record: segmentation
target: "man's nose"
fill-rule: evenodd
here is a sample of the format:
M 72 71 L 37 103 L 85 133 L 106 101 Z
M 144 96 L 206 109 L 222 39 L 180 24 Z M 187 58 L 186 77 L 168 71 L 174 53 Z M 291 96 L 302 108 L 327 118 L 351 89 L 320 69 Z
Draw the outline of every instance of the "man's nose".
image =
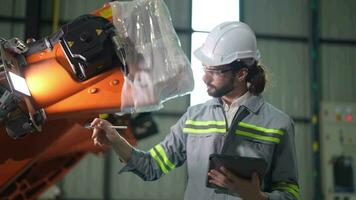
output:
M 202 79 L 204 82 L 205 83 L 209 83 L 211 80 L 211 76 L 204 72 L 204 74 L 202 78 Z

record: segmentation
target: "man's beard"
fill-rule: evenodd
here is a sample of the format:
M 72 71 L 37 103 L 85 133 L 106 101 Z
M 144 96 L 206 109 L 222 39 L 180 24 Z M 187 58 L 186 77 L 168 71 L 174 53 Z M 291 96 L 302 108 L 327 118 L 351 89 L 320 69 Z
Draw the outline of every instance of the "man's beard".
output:
M 209 87 L 207 91 L 210 96 L 218 98 L 223 96 L 227 94 L 233 90 L 234 88 L 233 81 L 234 83 L 234 78 L 232 78 L 224 85 L 223 85 L 218 88 L 214 86 L 210 85 L 210 90 Z

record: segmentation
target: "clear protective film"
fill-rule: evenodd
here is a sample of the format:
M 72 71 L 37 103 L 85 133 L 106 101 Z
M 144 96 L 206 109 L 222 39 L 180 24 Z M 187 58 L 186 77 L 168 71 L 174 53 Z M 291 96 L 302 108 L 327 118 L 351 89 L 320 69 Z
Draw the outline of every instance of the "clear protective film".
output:
M 122 48 L 120 51 L 127 69 L 121 97 L 121 113 L 144 112 L 156 110 L 162 108 L 162 103 L 172 98 L 184 95 L 192 91 L 194 86 L 193 76 L 190 63 L 180 46 L 180 42 L 173 28 L 169 12 L 163 0 L 134 0 L 136 1 L 114 2 L 110 3 L 112 9 L 113 19 L 113 23 L 117 32 L 117 46 Z

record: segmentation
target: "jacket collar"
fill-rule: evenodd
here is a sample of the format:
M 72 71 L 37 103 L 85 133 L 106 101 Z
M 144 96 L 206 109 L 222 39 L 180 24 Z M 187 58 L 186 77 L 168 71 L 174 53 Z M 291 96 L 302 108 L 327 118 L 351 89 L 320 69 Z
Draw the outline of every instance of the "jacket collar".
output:
M 247 109 L 255 114 L 257 114 L 259 110 L 264 103 L 265 102 L 262 96 L 261 95 L 255 96 L 257 95 L 251 95 L 247 100 L 242 103 Z M 216 106 L 222 106 L 223 104 L 222 100 L 219 98 L 213 98 L 210 102 L 211 105 Z

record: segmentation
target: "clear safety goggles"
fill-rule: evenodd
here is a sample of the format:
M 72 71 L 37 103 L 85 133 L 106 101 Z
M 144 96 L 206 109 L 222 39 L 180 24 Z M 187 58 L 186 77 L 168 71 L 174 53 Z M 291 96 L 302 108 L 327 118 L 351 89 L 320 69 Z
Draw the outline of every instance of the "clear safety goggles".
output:
M 203 70 L 205 74 L 212 76 L 221 76 L 225 74 L 227 72 L 234 70 L 234 67 L 230 66 L 225 66 L 211 67 L 203 66 Z

